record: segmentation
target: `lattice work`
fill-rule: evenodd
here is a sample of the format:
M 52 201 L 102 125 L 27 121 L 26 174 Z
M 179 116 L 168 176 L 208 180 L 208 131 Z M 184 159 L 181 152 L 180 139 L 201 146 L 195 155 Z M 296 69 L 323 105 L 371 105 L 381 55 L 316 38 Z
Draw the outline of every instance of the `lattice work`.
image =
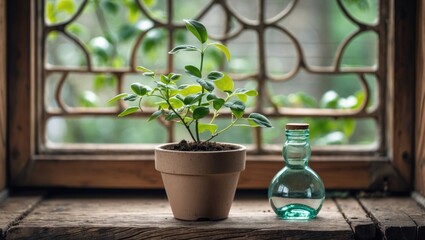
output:
M 230 42 L 245 32 L 250 31 L 255 33 L 257 44 L 257 60 L 258 68 L 255 73 L 243 74 L 232 74 L 233 78 L 238 81 L 256 80 L 257 88 L 260 96 L 251 110 L 267 115 L 272 118 L 287 117 L 348 117 L 357 119 L 364 118 L 374 119 L 377 123 L 379 136 L 379 148 L 382 152 L 385 144 L 385 109 L 383 105 L 386 96 L 388 32 L 387 26 L 389 1 L 379 1 L 379 19 L 373 24 L 368 24 L 361 22 L 351 15 L 348 11 L 342 0 L 336 0 L 339 10 L 357 29 L 347 36 L 340 44 L 334 56 L 331 66 L 315 66 L 309 65 L 306 56 L 306 51 L 297 36 L 284 26 L 284 19 L 291 15 L 298 4 L 299 0 L 292 0 L 276 15 L 270 18 L 265 17 L 266 0 L 258 0 L 257 20 L 251 20 L 243 16 L 230 5 L 228 0 L 211 0 L 199 12 L 195 19 L 202 20 L 212 8 L 220 7 L 226 16 L 222 20 L 223 36 L 209 36 L 213 39 L 226 43 Z M 41 56 L 40 60 L 42 64 L 38 86 L 41 100 L 40 134 L 45 137 L 46 125 L 48 120 L 53 117 L 107 116 L 115 116 L 127 106 L 121 101 L 117 107 L 99 107 L 95 108 L 85 107 L 72 107 L 65 102 L 61 93 L 65 82 L 70 74 L 93 74 L 106 73 L 112 75 L 117 81 L 116 92 L 123 92 L 125 85 L 124 80 L 127 75 L 136 73 L 138 51 L 145 36 L 155 29 L 162 29 L 166 31 L 168 36 L 167 49 L 171 50 L 175 45 L 174 39 L 177 31 L 185 28 L 181 22 L 173 22 L 173 14 L 176 3 L 171 0 L 166 1 L 166 21 L 160 20 L 152 15 L 151 11 L 139 1 L 135 1 L 138 10 L 153 24 L 147 29 L 138 34 L 130 51 L 129 67 L 123 68 L 116 68 L 94 67 L 93 58 L 86 44 L 68 31 L 67 27 L 80 17 L 89 4 L 89 0 L 83 0 L 71 18 L 63 22 L 51 25 L 45 22 L 45 1 L 40 1 L 39 7 L 43 19 L 40 27 L 41 37 L 40 41 L 41 51 Z M 268 92 L 267 83 L 284 83 L 292 80 L 301 70 L 308 73 L 334 75 L 353 74 L 357 76 L 364 93 L 364 98 L 360 106 L 354 109 L 326 109 L 304 108 L 290 108 L 278 106 L 272 102 L 272 95 Z M 282 76 L 274 76 L 267 71 L 266 31 L 272 29 L 290 39 L 296 54 L 295 66 L 289 72 Z M 55 31 L 59 33 L 82 51 L 85 58 L 86 66 L 82 67 L 50 66 L 46 60 L 46 41 L 48 34 Z M 377 64 L 372 67 L 343 67 L 341 63 L 348 45 L 358 36 L 369 31 L 378 36 L 378 53 Z M 46 80 L 52 73 L 60 76 L 54 91 L 54 100 L 57 106 L 49 107 L 45 105 L 46 93 Z M 371 88 L 366 80 L 366 75 L 371 75 L 377 78 L 377 89 L 379 98 L 374 106 L 368 106 L 371 96 Z M 255 152 L 265 152 L 261 135 L 261 128 L 255 131 Z M 160 71 L 169 72 L 174 70 L 174 55 L 168 55 L 166 61 L 166 68 Z M 168 130 L 168 141 L 174 141 L 173 131 L 174 125 L 166 122 L 161 122 Z M 146 108 L 146 111 L 138 113 L 137 116 L 149 116 L 155 109 Z

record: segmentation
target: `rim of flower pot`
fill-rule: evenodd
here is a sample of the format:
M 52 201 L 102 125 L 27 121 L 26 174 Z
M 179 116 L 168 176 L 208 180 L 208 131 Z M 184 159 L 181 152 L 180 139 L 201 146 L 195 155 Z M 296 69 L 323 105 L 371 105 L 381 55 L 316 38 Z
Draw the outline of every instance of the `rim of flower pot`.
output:
M 161 144 L 155 148 L 155 169 L 163 173 L 187 175 L 223 174 L 238 172 L 245 170 L 246 151 L 246 147 L 242 145 L 229 143 L 222 143 L 239 147 L 237 149 L 218 151 L 181 151 L 164 149 L 164 146 L 176 144 L 178 143 L 169 143 L 165 144 Z
M 246 149 L 247 148 L 243 145 L 233 143 L 221 142 L 216 142 L 220 144 L 236 146 L 238 148 L 236 149 L 227 150 L 213 151 L 186 151 L 174 150 L 164 149 L 165 146 L 176 145 L 179 143 L 177 142 L 173 142 L 171 143 L 167 143 L 161 144 L 155 147 L 155 150 L 159 150 L 169 152 L 181 152 L 193 154 L 206 153 L 215 153 L 230 152 L 234 152 L 245 151 Z

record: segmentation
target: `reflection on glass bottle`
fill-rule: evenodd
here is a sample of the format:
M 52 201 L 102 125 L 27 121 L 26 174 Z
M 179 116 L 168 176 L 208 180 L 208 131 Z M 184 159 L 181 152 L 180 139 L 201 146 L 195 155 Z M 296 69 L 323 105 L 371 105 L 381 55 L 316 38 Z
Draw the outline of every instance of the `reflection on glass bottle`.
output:
M 283 148 L 283 156 L 285 160 L 285 167 L 275 175 L 269 186 L 268 193 L 268 197 L 272 208 L 279 218 L 284 219 L 311 219 L 316 217 L 322 206 L 325 196 L 325 189 L 322 181 L 316 173 L 312 169 L 308 167 L 308 162 L 311 155 L 311 149 L 309 143 L 309 133 L 308 124 L 300 123 L 287 123 L 285 132 L 286 136 L 286 141 Z

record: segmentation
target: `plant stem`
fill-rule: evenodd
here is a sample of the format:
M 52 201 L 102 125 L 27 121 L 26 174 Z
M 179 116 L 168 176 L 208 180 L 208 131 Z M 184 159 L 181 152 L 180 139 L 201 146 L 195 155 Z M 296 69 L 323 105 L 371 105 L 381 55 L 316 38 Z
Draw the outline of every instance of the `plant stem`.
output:
M 161 90 L 159 91 L 161 95 L 162 96 L 157 96 L 165 100 L 169 107 L 178 117 L 189 133 L 192 139 L 192 140 L 196 142 L 196 141 L 190 128 L 186 123 L 179 113 L 174 109 L 169 101 L 168 96 L 168 90 L 167 88 L 166 95 L 165 97 L 164 94 Z
M 198 118 L 195 122 L 195 128 L 197 141 L 195 142 L 200 143 L 199 130 L 199 121 Z M 201 54 L 201 58 L 200 67 L 199 69 L 201 73 L 201 78 L 202 76 L 203 63 L 204 57 L 204 49 L 202 49 Z M 198 106 L 200 106 L 202 101 L 202 98 L 200 98 L 198 104 Z M 204 89 L 202 86 L 202 94 L 204 93 Z
M 226 131 L 232 127 L 240 118 L 237 118 L 237 119 L 231 122 L 228 126 L 217 132 L 204 142 L 208 142 L 210 141 L 217 136 L 222 133 Z
M 141 111 L 142 113 L 143 111 L 143 110 L 141 106 L 142 97 L 140 97 L 138 104 L 138 106 Z
M 188 131 L 192 139 L 192 140 L 196 142 L 196 141 L 189 127 L 179 113 L 173 108 L 168 100 L 169 99 L 164 100 L 166 101 L 172 111 L 176 114 L 183 124 Z
M 209 124 L 212 124 L 215 119 L 218 115 L 218 111 L 216 110 L 215 110 L 212 118 Z

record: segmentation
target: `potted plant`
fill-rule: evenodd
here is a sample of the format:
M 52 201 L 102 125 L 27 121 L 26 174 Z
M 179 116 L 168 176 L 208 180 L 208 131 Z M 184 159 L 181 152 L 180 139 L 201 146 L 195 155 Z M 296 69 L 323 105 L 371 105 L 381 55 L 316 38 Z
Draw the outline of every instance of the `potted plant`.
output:
M 174 121 L 183 126 L 191 137 L 190 141 L 183 140 L 178 143 L 169 143 L 158 146 L 155 150 L 155 167 L 161 173 L 167 195 L 174 215 L 177 219 L 188 220 L 197 220 L 202 219 L 217 220 L 227 218 L 234 196 L 240 172 L 245 169 L 245 162 L 246 150 L 244 146 L 233 144 L 212 142 L 214 138 L 235 126 L 254 127 L 272 127 L 270 121 L 263 115 L 254 112 L 244 118 L 245 104 L 248 97 L 257 96 L 257 90 L 234 89 L 234 83 L 230 76 L 223 72 L 215 71 L 204 74 L 203 65 L 205 54 L 210 47 L 217 47 L 230 61 L 230 53 L 226 46 L 217 42 L 209 42 L 206 28 L 200 22 L 193 20 L 184 20 L 186 28 L 199 40 L 200 46 L 185 45 L 177 46 L 168 53 L 175 54 L 183 52 L 197 52 L 200 56 L 199 66 L 185 65 L 185 71 L 194 84 L 180 84 L 182 75 L 177 73 L 161 74 L 144 67 L 137 67 L 145 76 L 150 78 L 157 85 L 153 88 L 138 82 L 131 84 L 132 93 L 121 93 L 113 98 L 108 102 L 114 102 L 122 99 L 126 101 L 137 101 L 139 106 L 129 106 L 117 116 L 122 117 L 142 110 L 141 102 L 143 98 L 150 98 L 155 99 L 155 105 L 159 108 L 150 117 L 148 121 L 161 117 L 168 121 Z M 219 129 L 215 122 L 223 109 L 227 109 L 232 117 L 226 127 Z M 209 132 L 207 139 L 201 139 L 200 134 L 204 132 Z

